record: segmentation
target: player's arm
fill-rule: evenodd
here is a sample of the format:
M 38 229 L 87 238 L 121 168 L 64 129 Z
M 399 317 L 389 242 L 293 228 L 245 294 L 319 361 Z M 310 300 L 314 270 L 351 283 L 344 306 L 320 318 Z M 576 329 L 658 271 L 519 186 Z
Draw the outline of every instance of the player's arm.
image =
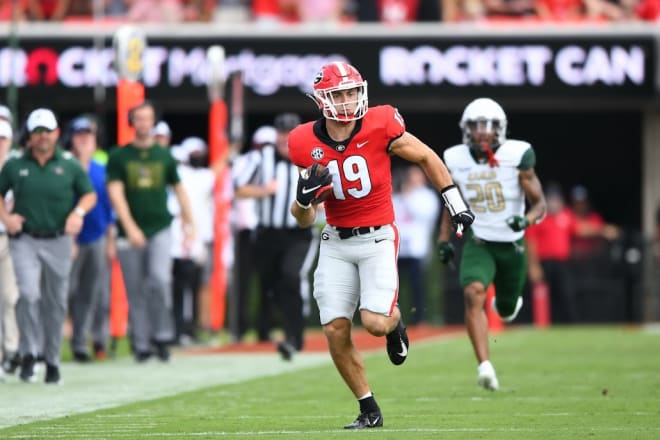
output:
M 125 231 L 140 230 L 131 213 L 124 191 L 124 182 L 117 180 L 110 180 L 106 185 L 108 195 L 118 220 L 120 221 Z
M 436 244 L 436 252 L 441 263 L 448 265 L 452 262 L 455 252 L 454 247 L 449 240 L 452 232 L 452 223 L 448 209 L 443 209 L 442 212 L 438 238 Z
M 417 164 L 422 168 L 435 187 L 440 191 L 454 183 L 446 167 L 440 158 L 431 148 L 409 132 L 404 132 L 401 136 L 393 141 L 390 145 L 390 152 L 395 155 L 401 158 Z
M 536 174 L 534 168 L 530 168 L 525 170 L 521 170 L 519 176 L 519 180 L 522 188 L 529 203 L 529 208 L 525 216 L 529 222 L 529 224 L 534 224 L 539 222 L 546 216 L 546 204 L 541 183 Z
M 290 210 L 292 214 L 301 228 L 305 228 L 310 226 L 315 223 L 316 217 L 317 205 L 312 204 L 309 208 L 304 208 L 294 201 L 291 206 Z
M 409 132 L 404 132 L 401 136 L 394 140 L 390 145 L 390 152 L 404 159 L 417 164 L 423 169 L 429 179 L 440 193 L 453 222 L 457 227 L 457 234 L 462 234 L 463 228 L 470 225 L 474 220 L 474 215 L 467 206 L 459 190 L 454 184 L 450 174 L 444 163 L 440 158 L 431 148 Z

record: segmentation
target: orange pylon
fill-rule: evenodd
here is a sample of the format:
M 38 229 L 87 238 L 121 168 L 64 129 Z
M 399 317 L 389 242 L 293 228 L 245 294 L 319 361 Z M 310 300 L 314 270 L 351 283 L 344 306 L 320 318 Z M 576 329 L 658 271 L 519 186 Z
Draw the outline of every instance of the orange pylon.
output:
M 490 284 L 487 290 L 486 297 L 486 301 L 485 305 L 488 322 L 489 331 L 492 333 L 496 333 L 500 332 L 504 328 L 504 324 L 497 313 L 493 310 L 491 306 L 493 299 L 495 296 L 495 289 L 493 284 Z

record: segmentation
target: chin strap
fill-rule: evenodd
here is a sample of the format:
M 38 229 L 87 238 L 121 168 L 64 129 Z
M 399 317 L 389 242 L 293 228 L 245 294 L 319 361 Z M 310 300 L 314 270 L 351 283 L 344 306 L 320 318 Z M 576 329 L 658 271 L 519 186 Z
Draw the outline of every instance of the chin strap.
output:
M 486 153 L 488 157 L 488 163 L 490 167 L 499 167 L 499 161 L 495 158 L 495 154 L 488 144 L 487 142 L 482 142 L 480 145 Z

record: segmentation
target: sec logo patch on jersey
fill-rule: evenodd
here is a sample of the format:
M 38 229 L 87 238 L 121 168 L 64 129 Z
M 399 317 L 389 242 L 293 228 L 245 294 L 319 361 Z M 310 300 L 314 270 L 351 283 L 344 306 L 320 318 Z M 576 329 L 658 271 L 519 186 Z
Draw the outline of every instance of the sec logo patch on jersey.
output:
M 319 160 L 323 158 L 324 157 L 324 153 L 323 149 L 319 147 L 316 147 L 312 149 L 311 153 L 311 157 L 316 160 Z

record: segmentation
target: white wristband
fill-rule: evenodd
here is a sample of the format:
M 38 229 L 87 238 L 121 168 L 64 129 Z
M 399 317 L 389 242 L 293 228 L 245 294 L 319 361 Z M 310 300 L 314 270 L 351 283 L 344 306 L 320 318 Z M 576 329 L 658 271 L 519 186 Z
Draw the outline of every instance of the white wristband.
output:
M 81 207 L 80 206 L 76 206 L 73 211 L 76 214 L 82 218 L 86 215 L 86 211 Z
M 296 198 L 296 204 L 301 208 L 306 210 L 310 208 L 311 208 L 312 204 L 310 203 L 309 205 L 305 205 L 301 204 Z
M 460 193 L 458 189 L 455 185 L 450 185 L 442 190 L 441 195 L 444 201 L 445 205 L 448 209 L 451 216 L 455 216 L 457 214 L 468 210 L 468 208 Z

